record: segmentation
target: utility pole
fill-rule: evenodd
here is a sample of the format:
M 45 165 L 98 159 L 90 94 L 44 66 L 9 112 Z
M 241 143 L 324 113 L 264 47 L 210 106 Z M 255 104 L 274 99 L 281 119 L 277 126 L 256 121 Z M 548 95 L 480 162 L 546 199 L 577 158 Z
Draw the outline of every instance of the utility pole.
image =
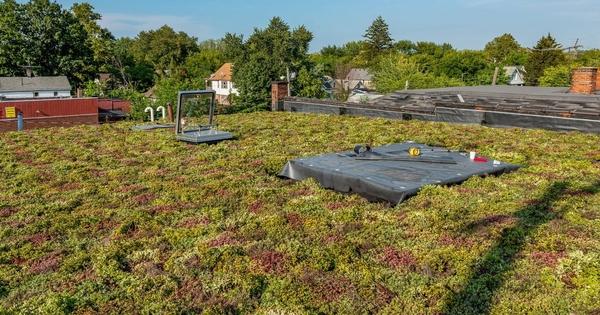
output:
M 291 97 L 291 80 L 289 67 L 286 67 L 286 71 L 287 87 L 287 96 L 290 97 Z
M 493 77 L 492 84 L 493 86 L 497 85 L 497 81 L 499 73 L 499 67 L 497 66 L 496 65 Z

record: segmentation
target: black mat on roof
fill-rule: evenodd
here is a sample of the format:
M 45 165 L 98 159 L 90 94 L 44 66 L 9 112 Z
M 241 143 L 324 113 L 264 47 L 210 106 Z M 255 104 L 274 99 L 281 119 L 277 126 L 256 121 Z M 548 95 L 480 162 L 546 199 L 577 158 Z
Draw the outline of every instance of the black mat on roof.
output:
M 415 194 L 425 185 L 459 184 L 473 176 L 498 175 L 507 172 L 518 170 L 519 166 L 492 160 L 485 162 L 477 162 L 470 159 L 467 153 L 451 152 L 443 148 L 411 143 L 389 145 L 373 149 L 372 151 L 357 154 L 353 151 L 329 154 L 313 157 L 296 159 L 289 162 L 280 173 L 281 177 L 299 180 L 314 178 L 324 187 L 345 193 L 351 192 L 359 194 L 371 200 L 381 200 L 398 203 Z M 412 147 L 417 147 L 421 149 L 421 156 L 411 157 L 407 151 Z

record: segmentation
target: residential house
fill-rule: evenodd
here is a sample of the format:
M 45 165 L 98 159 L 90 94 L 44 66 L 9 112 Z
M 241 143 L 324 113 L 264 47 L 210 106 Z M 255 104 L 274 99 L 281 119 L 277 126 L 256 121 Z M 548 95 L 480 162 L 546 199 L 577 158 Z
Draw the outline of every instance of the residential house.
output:
M 509 85 L 518 86 L 523 86 L 525 83 L 525 74 L 526 72 L 524 67 L 522 66 L 508 66 L 504 68 L 506 76 L 509 78 Z
M 342 81 L 342 85 L 345 89 L 354 90 L 371 90 L 373 87 L 373 82 L 372 84 L 373 77 L 367 69 L 353 68 L 349 72 L 346 76 Z
M 67 77 L 65 76 L 40 76 L 38 77 L 0 77 L 0 99 L 8 100 L 31 99 L 38 99 L 71 98 L 71 86 Z
M 239 93 L 235 86 L 234 82 L 232 80 L 232 73 L 233 63 L 225 63 L 213 74 L 210 77 L 207 81 L 208 87 L 216 92 L 216 99 L 219 104 L 227 105 L 231 105 L 231 95 L 238 95 Z

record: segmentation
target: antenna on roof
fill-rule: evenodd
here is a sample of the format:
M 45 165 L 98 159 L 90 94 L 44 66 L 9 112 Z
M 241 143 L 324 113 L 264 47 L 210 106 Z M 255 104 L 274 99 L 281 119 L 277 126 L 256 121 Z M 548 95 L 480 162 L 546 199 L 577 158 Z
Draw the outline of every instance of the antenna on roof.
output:
M 574 51 L 577 56 L 578 52 L 578 49 L 583 48 L 584 46 L 579 44 L 579 39 L 577 39 L 574 45 L 569 47 L 564 48 L 560 47 L 554 48 L 547 48 L 541 49 L 531 48 L 527 48 L 527 50 L 532 51 L 566 51 L 570 54 L 572 49 Z

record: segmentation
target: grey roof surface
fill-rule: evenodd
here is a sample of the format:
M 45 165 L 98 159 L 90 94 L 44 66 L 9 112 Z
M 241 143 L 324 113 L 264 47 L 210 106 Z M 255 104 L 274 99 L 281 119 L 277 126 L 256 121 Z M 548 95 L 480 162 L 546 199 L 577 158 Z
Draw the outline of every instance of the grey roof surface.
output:
M 354 68 L 350 70 L 350 71 L 346 77 L 346 80 L 358 80 L 371 81 L 373 77 L 372 76 L 368 71 L 367 69 Z
M 323 186 L 344 193 L 354 192 L 372 200 L 384 200 L 393 203 L 398 203 L 415 194 L 425 185 L 435 185 L 459 184 L 474 176 L 486 176 L 492 174 L 500 174 L 517 170 L 519 166 L 492 160 L 471 161 L 467 153 L 452 152 L 444 148 L 434 147 L 415 143 L 407 142 L 384 146 L 357 155 L 354 151 L 327 154 L 318 156 L 302 158 L 290 161 L 278 176 L 296 180 L 315 179 Z M 411 157 L 408 152 L 411 147 L 418 147 L 421 151 L 421 157 Z
M 477 93 L 504 94 L 513 94 L 531 96 L 535 95 L 538 96 L 555 96 L 559 95 L 564 96 L 582 96 L 578 94 L 568 94 L 569 87 L 543 87 L 521 86 L 497 85 L 495 86 L 475 86 L 453 87 L 444 88 L 426 89 L 417 90 L 397 91 L 400 93 L 427 93 L 436 92 Z
M 67 77 L 65 76 L 48 76 L 44 77 L 0 77 L 0 92 L 18 92 L 41 91 L 71 91 L 71 86 Z

